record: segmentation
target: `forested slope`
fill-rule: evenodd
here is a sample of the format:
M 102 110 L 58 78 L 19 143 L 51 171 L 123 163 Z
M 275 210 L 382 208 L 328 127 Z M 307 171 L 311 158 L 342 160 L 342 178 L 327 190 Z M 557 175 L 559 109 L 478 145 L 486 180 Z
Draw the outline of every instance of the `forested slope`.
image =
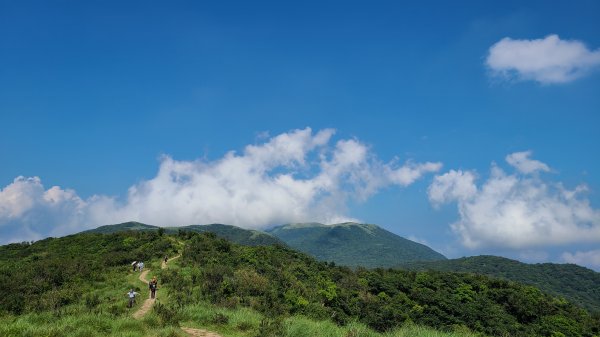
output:
M 434 270 L 448 272 L 462 272 L 480 274 L 501 278 L 535 286 L 551 294 L 563 297 L 592 311 L 600 312 L 600 273 L 574 264 L 557 264 L 551 263 L 529 264 L 497 256 L 475 256 L 449 260 L 425 262 L 409 263 L 402 265 L 403 268 L 414 270 Z

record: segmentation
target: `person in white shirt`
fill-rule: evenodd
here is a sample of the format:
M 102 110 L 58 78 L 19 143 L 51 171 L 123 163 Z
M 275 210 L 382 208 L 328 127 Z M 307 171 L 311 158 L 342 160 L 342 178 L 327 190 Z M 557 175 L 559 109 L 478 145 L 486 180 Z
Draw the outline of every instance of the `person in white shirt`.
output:
M 135 301 L 135 297 L 139 294 L 133 289 L 131 289 L 127 294 L 129 299 L 128 306 L 128 308 L 130 308 L 134 305 Z

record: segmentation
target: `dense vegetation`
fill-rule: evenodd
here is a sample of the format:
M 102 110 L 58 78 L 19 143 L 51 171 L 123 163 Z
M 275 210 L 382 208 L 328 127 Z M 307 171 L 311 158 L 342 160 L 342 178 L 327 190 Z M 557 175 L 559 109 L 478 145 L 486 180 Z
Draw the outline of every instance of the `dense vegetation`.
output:
M 385 331 L 410 322 L 446 330 L 464 328 L 490 335 L 533 336 L 589 336 L 599 333 L 599 321 L 584 310 L 564 300 L 547 295 L 536 288 L 502 280 L 468 274 L 433 272 L 417 272 L 391 269 L 355 270 L 318 261 L 299 252 L 280 246 L 249 247 L 236 245 L 207 234 L 189 236 L 183 254 L 182 269 L 164 271 L 162 280 L 176 290 L 173 301 L 182 307 L 198 300 L 207 300 L 226 307 L 248 306 L 272 317 L 300 314 L 315 319 L 331 319 L 341 325 L 357 320 L 378 331 Z
M 476 275 L 435 272 L 419 272 L 387 269 L 355 270 L 323 262 L 283 246 L 241 246 L 208 233 L 180 232 L 175 236 L 158 231 L 137 231 L 103 235 L 90 233 L 0 247 L 0 331 L 0 335 L 94 336 L 114 334 L 116 329 L 129 336 L 184 336 L 177 326 L 179 322 L 214 327 L 226 336 L 262 337 L 339 336 L 385 336 L 375 331 L 387 331 L 386 336 L 451 336 L 422 328 L 426 326 L 443 331 L 461 331 L 452 336 L 475 336 L 468 331 L 497 336 L 591 336 L 599 334 L 599 321 L 584 310 L 565 301 L 545 294 L 533 287 Z M 130 271 L 130 262 L 135 259 L 146 260 L 159 277 L 162 288 L 156 309 L 142 321 L 132 321 L 126 308 L 124 292 L 131 287 L 138 287 L 137 275 Z M 174 267 L 159 271 L 158 259 L 166 254 L 171 255 L 182 252 Z
M 50 238 L 33 243 L 35 244 L 23 243 L 0 246 L 0 313 L 20 314 L 25 312 L 51 310 L 58 311 L 63 307 L 80 301 L 93 292 L 95 285 L 107 282 L 117 274 L 126 271 L 133 260 L 147 260 L 169 254 L 175 250 L 172 241 L 156 232 L 137 232 L 123 232 L 109 235 L 95 234 L 86 234 L 74 235 L 56 239 Z M 120 303 L 123 296 L 116 298 L 107 298 L 113 303 Z M 124 311 L 122 306 L 109 309 L 118 312 Z M 94 298 L 89 300 L 95 303 L 100 299 Z
M 276 244 L 285 245 L 284 242 L 272 235 L 258 230 L 243 229 L 235 226 L 220 224 L 211 224 L 207 225 L 195 225 L 180 227 L 176 230 L 191 231 L 201 233 L 206 232 L 210 232 L 215 234 L 220 237 L 238 244 L 254 246 L 263 245 L 272 245 Z
M 593 312 L 600 312 L 600 274 L 589 269 L 572 264 L 555 264 L 551 263 L 533 264 L 527 264 L 501 257 L 493 256 L 476 256 L 442 261 L 422 262 L 406 264 L 401 267 L 412 270 L 434 270 L 448 272 L 462 272 L 487 275 L 501 278 L 535 286 L 548 293 L 565 298 L 588 309 Z
M 272 234 L 282 240 L 291 247 L 313 256 L 322 261 L 332 261 L 339 265 L 370 268 L 381 267 L 394 267 L 403 262 L 414 261 L 446 260 L 445 257 L 426 246 L 398 236 L 375 225 L 367 224 L 348 223 L 333 225 L 324 225 L 316 223 L 308 223 L 306 224 L 298 224 L 286 225 L 270 229 L 268 233 Z

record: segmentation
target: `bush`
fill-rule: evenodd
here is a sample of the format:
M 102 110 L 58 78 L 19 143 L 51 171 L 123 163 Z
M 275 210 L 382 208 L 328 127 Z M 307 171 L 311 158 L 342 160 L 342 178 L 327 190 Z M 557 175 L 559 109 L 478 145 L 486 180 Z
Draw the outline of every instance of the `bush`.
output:
M 227 315 L 220 313 L 215 313 L 210 319 L 209 323 L 220 325 L 225 325 L 229 323 L 229 318 Z
M 163 326 L 177 326 L 179 321 L 178 316 L 179 316 L 177 310 L 173 307 L 169 307 L 160 303 L 155 303 L 154 310 L 159 317 L 161 321 Z
M 284 335 L 284 326 L 281 317 L 277 317 L 273 319 L 264 318 L 260 321 L 258 332 L 254 337 L 279 337 Z

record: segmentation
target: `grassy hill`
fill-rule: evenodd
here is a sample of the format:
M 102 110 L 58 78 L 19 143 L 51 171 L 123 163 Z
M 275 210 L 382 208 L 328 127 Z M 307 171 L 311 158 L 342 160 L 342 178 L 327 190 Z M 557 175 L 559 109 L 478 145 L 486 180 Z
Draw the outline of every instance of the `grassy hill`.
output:
M 235 226 L 220 224 L 211 224 L 207 225 L 195 225 L 172 228 L 178 230 L 198 232 L 198 233 L 209 232 L 216 234 L 217 236 L 228 240 L 238 244 L 254 246 L 263 245 L 274 245 L 276 244 L 285 245 L 285 243 L 271 234 L 256 230 L 243 229 Z
M 166 233 L 175 234 L 179 231 L 189 231 L 201 233 L 206 232 L 211 232 L 222 238 L 226 239 L 239 244 L 248 245 L 269 245 L 278 244 L 285 245 L 285 243 L 272 235 L 261 231 L 244 229 L 235 226 L 220 224 L 210 224 L 208 225 L 195 225 L 176 227 L 165 227 L 163 228 Z M 161 227 L 154 226 L 136 222 L 127 222 L 119 224 L 108 225 L 85 231 L 82 233 L 98 233 L 107 234 L 128 231 L 158 231 Z
M 108 234 L 126 231 L 157 231 L 160 227 L 145 224 L 137 222 L 126 222 L 124 223 L 101 226 L 94 229 L 87 230 L 81 233 L 93 233 Z
M 445 260 L 445 257 L 426 246 L 401 237 L 372 224 L 345 223 L 334 225 L 325 225 L 317 223 L 306 223 L 302 224 L 292 224 L 276 227 L 266 231 L 279 238 L 291 247 L 311 255 L 322 261 L 332 261 L 340 265 L 355 267 L 360 266 L 369 268 L 378 267 L 393 267 L 405 262 L 416 261 Z
M 600 312 L 600 274 L 589 269 L 572 264 L 555 264 L 551 263 L 533 264 L 528 264 L 506 258 L 494 256 L 476 256 L 440 261 L 409 263 L 401 266 L 411 270 L 433 270 L 449 272 L 461 272 L 481 274 L 501 278 L 535 286 L 551 294 L 561 296 L 590 310 Z
M 600 322 L 584 310 L 566 301 L 550 296 L 533 287 L 477 275 L 441 272 L 417 272 L 391 269 L 355 270 L 318 261 L 307 255 L 279 245 L 263 246 L 242 246 L 220 238 L 213 234 L 182 231 L 175 235 L 161 234 L 157 231 L 128 231 L 109 234 L 87 233 L 29 243 L 0 246 L 0 327 L 0 336 L 124 336 L 184 336 L 178 325 L 205 327 L 218 331 L 225 337 L 293 337 L 368 336 L 372 337 L 491 336 L 592 336 L 600 333 Z M 135 259 L 143 259 L 159 278 L 159 301 L 150 315 L 140 321 L 132 320 L 125 306 L 127 289 L 140 286 L 128 263 Z M 182 253 L 172 268 L 158 269 L 160 256 Z

